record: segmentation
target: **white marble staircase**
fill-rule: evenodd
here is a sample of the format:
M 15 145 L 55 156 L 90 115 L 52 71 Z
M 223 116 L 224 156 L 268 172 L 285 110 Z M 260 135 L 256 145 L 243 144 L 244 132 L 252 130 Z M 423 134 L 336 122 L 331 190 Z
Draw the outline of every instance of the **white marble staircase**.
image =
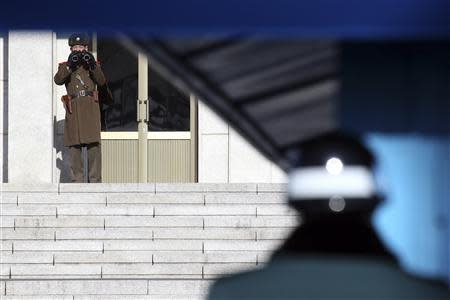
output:
M 1 282 L 0 291 L 1 299 L 111 299 L 206 298 L 209 286 L 215 278 L 238 271 L 259 268 L 267 262 L 272 251 L 278 247 L 299 222 L 296 212 L 286 205 L 285 192 L 286 186 L 282 184 L 64 184 L 23 186 L 3 183 L 1 190 Z

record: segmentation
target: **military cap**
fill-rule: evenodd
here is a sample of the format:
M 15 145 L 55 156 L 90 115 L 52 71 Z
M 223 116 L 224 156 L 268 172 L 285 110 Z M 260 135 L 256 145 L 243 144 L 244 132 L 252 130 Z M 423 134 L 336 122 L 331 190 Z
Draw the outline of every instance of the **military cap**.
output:
M 68 42 L 69 46 L 71 47 L 75 45 L 80 45 L 87 46 L 89 43 L 89 38 L 87 34 L 83 33 L 75 33 L 70 36 Z

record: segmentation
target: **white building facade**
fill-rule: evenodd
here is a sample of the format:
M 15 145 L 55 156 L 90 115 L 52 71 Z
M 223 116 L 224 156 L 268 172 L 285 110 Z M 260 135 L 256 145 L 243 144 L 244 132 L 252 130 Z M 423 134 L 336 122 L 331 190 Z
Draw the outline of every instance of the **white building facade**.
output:
M 56 72 L 59 62 L 67 60 L 70 50 L 67 43 L 68 34 L 59 34 L 49 31 L 12 31 L 0 35 L 0 115 L 2 119 L 0 126 L 2 137 L 0 144 L 2 182 L 15 183 L 54 183 L 70 181 L 67 150 L 62 144 L 65 112 L 60 99 L 65 93 L 65 87 L 54 85 L 53 76 Z M 286 182 L 286 174 L 274 164 L 266 159 L 250 145 L 234 130 L 199 100 L 196 109 L 195 139 L 191 137 L 191 156 L 196 158 L 190 162 L 190 168 L 195 174 L 195 179 L 190 182 L 220 183 L 251 182 L 272 183 Z M 108 152 L 103 154 L 104 159 L 108 158 L 113 161 L 103 163 L 104 167 L 122 161 L 120 153 L 112 155 Z M 167 139 L 163 132 L 154 132 L 152 138 L 158 140 Z M 102 132 L 102 138 L 114 136 L 124 136 L 123 132 L 114 134 Z M 190 136 L 185 133 L 172 133 L 172 136 Z M 123 155 L 123 161 L 129 158 L 129 154 Z M 149 154 L 154 147 L 149 143 Z M 137 136 L 137 134 L 128 132 L 128 136 Z M 102 139 L 102 148 L 107 151 Z M 184 182 L 177 177 L 176 182 Z M 147 165 L 151 172 L 152 165 Z M 149 183 L 154 180 L 149 177 Z M 133 178 L 126 182 L 133 182 Z M 164 179 L 155 181 L 164 182 Z M 151 61 L 148 63 L 151 69 Z

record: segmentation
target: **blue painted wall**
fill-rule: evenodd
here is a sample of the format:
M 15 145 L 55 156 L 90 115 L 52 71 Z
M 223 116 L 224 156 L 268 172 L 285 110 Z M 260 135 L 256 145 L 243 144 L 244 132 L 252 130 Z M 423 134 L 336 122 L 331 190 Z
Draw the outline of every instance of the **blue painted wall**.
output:
M 379 178 L 385 188 L 386 200 L 374 216 L 374 223 L 382 238 L 397 256 L 405 269 L 424 276 L 445 278 L 450 283 L 450 218 L 449 214 L 450 192 L 450 48 L 448 43 L 434 42 L 423 43 L 415 42 L 375 42 L 370 43 L 346 43 L 343 47 L 342 66 L 343 81 L 340 117 L 343 128 L 362 134 L 377 156 Z

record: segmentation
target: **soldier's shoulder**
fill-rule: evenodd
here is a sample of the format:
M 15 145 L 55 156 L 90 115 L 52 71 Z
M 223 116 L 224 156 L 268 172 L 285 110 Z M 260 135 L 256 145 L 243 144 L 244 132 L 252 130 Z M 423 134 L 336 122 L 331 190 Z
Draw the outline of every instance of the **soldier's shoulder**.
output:
M 59 65 L 67 65 L 68 62 L 66 61 L 62 62 L 60 62 Z

